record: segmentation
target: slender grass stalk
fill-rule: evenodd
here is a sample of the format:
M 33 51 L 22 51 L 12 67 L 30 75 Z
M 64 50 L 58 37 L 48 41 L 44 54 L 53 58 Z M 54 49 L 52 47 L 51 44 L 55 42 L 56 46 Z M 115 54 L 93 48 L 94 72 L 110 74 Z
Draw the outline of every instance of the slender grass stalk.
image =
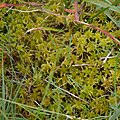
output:
M 115 100 L 116 110 L 118 108 L 117 101 L 117 81 L 116 76 L 117 78 L 116 74 L 117 75 L 118 61 L 118 55 L 116 58 L 115 68 L 114 71 L 115 71 L 114 76 L 114 90 Z
M 102 8 L 99 12 L 92 17 L 90 17 L 87 21 L 87 23 L 89 23 L 93 21 L 93 19 L 97 17 L 101 14 L 105 12 L 108 8 Z
M 48 90 L 50 86 L 50 82 L 52 81 L 52 78 L 54 74 L 54 71 L 52 70 L 49 75 L 49 77 L 48 81 L 49 81 L 45 89 L 44 96 L 43 97 L 40 105 L 42 106 L 45 99 L 47 95 Z
M 57 92 L 58 100 L 58 111 L 56 112 L 60 113 L 60 100 L 59 91 Z M 57 118 L 55 119 L 59 120 L 59 114 L 57 114 Z
M 115 100 L 115 106 L 117 111 L 118 106 L 117 101 L 117 81 L 116 76 L 117 78 L 117 73 L 118 61 L 118 57 L 116 57 L 115 72 L 114 79 L 114 88 Z M 116 120 L 118 120 L 118 116 L 115 116 Z
M 119 51 L 117 56 L 116 59 L 115 67 L 114 72 L 115 70 L 114 79 L 114 92 L 115 98 L 114 96 L 115 102 L 115 108 L 116 106 L 115 111 L 112 116 L 110 116 L 109 120 L 113 120 L 117 119 L 118 120 L 118 118 L 120 115 L 120 108 L 118 108 L 117 97 L 117 81 L 116 76 L 117 78 L 117 72 L 119 60 L 118 58 L 120 57 L 120 51 Z
M 91 3 L 99 6 L 104 8 L 109 7 L 110 10 L 120 13 L 120 9 L 118 7 L 111 4 L 109 4 L 106 2 L 98 0 L 92 1 L 94 0 L 85 0 L 86 2 L 90 2 Z
M 70 63 L 71 52 L 71 48 L 72 40 L 72 36 L 71 34 L 69 41 L 68 54 L 68 60 Z
M 13 85 L 13 81 L 15 73 L 12 61 L 12 59 L 10 59 L 11 66 L 12 70 L 12 78 L 10 82 L 10 91 L 9 100 L 11 100 L 13 95 L 13 90 L 12 90 L 14 86 Z M 12 113 L 13 119 L 15 116 L 15 111 L 16 113 L 15 109 L 15 105 L 9 104 L 7 106 L 7 111 L 6 109 L 7 112 L 11 111 Z
M 2 98 L 5 99 L 5 86 L 4 73 L 4 52 L 2 48 Z M 6 101 L 2 100 L 2 112 L 5 113 L 5 102 Z M 4 120 L 4 116 L 2 116 L 1 120 Z
M 0 109 L 0 113 L 2 114 L 5 119 L 5 120 L 9 120 L 8 119 L 5 113 Z
M 112 116 L 110 116 L 109 120 L 116 120 L 117 119 L 118 120 L 118 118 L 120 115 L 120 108 L 119 108 L 117 109 L 116 109 Z
M 52 70 L 51 70 L 49 75 L 48 80 L 49 81 L 45 89 L 45 92 L 43 93 L 45 93 L 42 99 L 41 104 L 42 105 L 44 101 L 46 96 L 51 82 L 52 82 L 52 78 L 53 78 L 56 65 L 57 60 L 58 62 L 59 54 L 59 50 L 56 50 L 56 57 L 53 67 L 52 65 Z M 54 46 L 55 44 L 53 40 Z M 54 48 L 56 49 L 55 45 Z
M 0 101 L 10 102 L 11 104 L 15 104 L 29 112 L 30 109 L 35 110 L 40 113 L 38 114 L 40 115 L 42 113 L 46 115 L 51 114 L 55 114 L 55 115 L 59 114 L 61 116 L 67 117 L 69 119 L 73 119 L 76 117 L 68 115 L 56 112 L 47 110 L 42 108 L 31 106 L 20 103 L 8 100 L 1 98 L 0 97 Z M 89 120 L 87 119 L 81 119 L 84 120 Z M 34 113 L 33 115 L 35 115 Z
M 71 84 L 72 86 L 73 84 L 73 88 L 74 87 L 76 91 L 78 91 L 77 87 L 80 88 L 82 88 L 82 86 L 80 86 L 80 84 L 73 79 L 71 75 L 68 75 L 67 77 L 69 81 Z

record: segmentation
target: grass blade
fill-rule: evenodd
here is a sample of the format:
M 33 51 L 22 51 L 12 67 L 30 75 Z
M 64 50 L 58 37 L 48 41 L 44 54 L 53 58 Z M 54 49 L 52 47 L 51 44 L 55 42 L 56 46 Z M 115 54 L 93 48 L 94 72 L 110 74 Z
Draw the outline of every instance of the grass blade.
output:
M 119 27 L 120 27 L 120 22 L 114 19 L 111 15 L 109 10 L 108 10 L 104 12 L 115 24 Z
M 118 109 L 117 109 L 109 119 L 110 120 L 115 120 L 119 115 L 120 117 L 120 108 Z
M 4 74 L 4 52 L 2 48 L 2 98 L 5 99 L 5 87 Z M 5 112 L 5 101 L 3 99 L 2 104 L 2 110 L 4 114 Z M 1 120 L 4 120 L 4 116 L 2 116 Z
M 120 52 L 119 52 L 116 58 L 115 68 L 114 72 L 115 70 L 114 81 L 114 87 L 115 101 L 116 109 L 112 116 L 108 119 L 110 120 L 114 120 L 119 117 L 117 116 L 120 116 L 120 108 L 118 108 L 117 99 L 117 92 L 116 83 L 117 85 L 116 77 L 117 71 L 119 60 L 118 59 L 120 55 Z
M 109 7 L 109 9 L 115 12 L 116 12 L 120 13 L 120 9 L 116 6 L 114 6 L 105 2 L 97 0 L 93 1 L 94 0 L 86 0 L 86 2 L 90 2 L 91 3 L 99 6 L 104 8 Z

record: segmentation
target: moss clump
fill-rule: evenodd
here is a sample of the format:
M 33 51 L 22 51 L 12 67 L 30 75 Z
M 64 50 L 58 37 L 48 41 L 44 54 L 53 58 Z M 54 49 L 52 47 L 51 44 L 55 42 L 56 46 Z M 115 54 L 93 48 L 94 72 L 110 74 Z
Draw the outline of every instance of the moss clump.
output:
M 53 15 L 42 12 L 23 13 L 12 10 L 6 13 L 8 9 L 4 8 L 5 9 L 1 9 L 0 16 L 2 16 L 0 23 L 0 32 L 1 46 L 8 54 L 4 64 L 5 64 L 5 70 L 6 84 L 9 89 L 12 83 L 13 87 L 11 88 L 13 96 L 15 93 L 17 96 L 15 100 L 21 103 L 32 106 L 39 107 L 38 104 L 43 108 L 47 110 L 65 114 L 77 117 L 86 118 L 91 118 L 99 116 L 109 116 L 111 109 L 110 104 L 115 105 L 115 102 L 113 98 L 114 94 L 114 86 L 115 68 L 116 58 L 108 59 L 103 65 L 102 57 L 106 57 L 110 51 L 114 47 L 115 48 L 111 55 L 114 56 L 118 54 L 118 50 L 115 44 L 107 37 L 99 32 L 89 28 L 85 26 L 81 26 L 76 24 L 70 20 L 68 20 L 59 16 L 58 17 Z M 120 31 L 112 22 L 108 20 L 104 14 L 101 14 L 91 23 L 102 28 L 115 35 L 115 37 L 118 37 Z M 65 117 L 61 115 L 57 115 L 51 114 L 45 116 L 39 113 L 34 110 L 29 110 L 29 112 L 17 106 L 17 112 L 23 113 L 25 117 L 32 120 L 36 118 L 47 119 L 52 118 L 65 119 Z M 65 14 L 64 9 L 65 1 L 50 0 L 43 3 L 43 7 L 52 11 L 56 13 Z M 80 15 L 81 21 L 85 21 L 89 14 L 89 18 L 90 17 L 97 12 L 91 4 L 87 4 L 83 10 L 84 13 Z M 119 64 L 116 72 L 117 90 L 119 96 L 119 68 Z M 41 30 L 36 30 L 25 34 L 27 30 L 38 27 L 44 28 Z M 17 9 L 27 10 L 36 8 L 24 6 L 20 7 L 17 7 Z M 24 79 L 16 94 L 16 87 Z M 89 9 L 94 11 L 92 14 L 85 12 Z M 69 9 L 72 4 L 66 3 L 66 4 Z M 14 79 L 14 84 L 7 80 Z M 39 4 L 41 2 L 35 1 Z M 16 1 L 16 3 L 21 1 Z M 119 102 L 119 97 L 117 99 Z M 11 67 L 12 65 L 14 69 Z

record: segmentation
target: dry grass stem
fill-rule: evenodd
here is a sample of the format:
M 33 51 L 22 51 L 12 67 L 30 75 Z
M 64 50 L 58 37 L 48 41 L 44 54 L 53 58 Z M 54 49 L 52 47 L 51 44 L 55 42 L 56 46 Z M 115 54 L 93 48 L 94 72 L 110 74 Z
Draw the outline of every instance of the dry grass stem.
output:
M 88 104 L 89 104 L 89 102 L 77 96 L 72 93 L 71 93 L 68 91 L 64 89 L 57 86 L 54 87 L 58 87 L 56 88 L 59 89 L 63 91 L 71 96 L 84 102 Z M 50 81 L 44 80 L 45 82 L 49 82 Z M 50 83 L 50 84 L 54 86 L 52 83 Z
M 112 52 L 113 52 L 114 48 L 112 48 L 110 52 L 108 54 L 103 61 L 103 65 L 105 63 Z
M 86 23 L 82 21 L 79 21 L 77 17 L 77 19 L 75 18 L 76 19 L 72 22 L 75 22 L 79 24 L 82 24 L 94 29 L 99 31 L 106 35 L 107 36 L 111 39 L 117 44 L 120 45 L 120 41 L 116 38 L 106 31 L 102 29 L 91 24 Z M 38 12 L 39 11 L 44 12 L 49 14 L 54 15 L 58 17 L 63 17 L 68 19 L 72 19 L 70 17 L 63 15 L 57 14 L 53 12 L 47 10 L 43 8 L 41 9 L 39 9 L 27 11 L 15 9 L 10 9 L 12 10 L 20 12 Z

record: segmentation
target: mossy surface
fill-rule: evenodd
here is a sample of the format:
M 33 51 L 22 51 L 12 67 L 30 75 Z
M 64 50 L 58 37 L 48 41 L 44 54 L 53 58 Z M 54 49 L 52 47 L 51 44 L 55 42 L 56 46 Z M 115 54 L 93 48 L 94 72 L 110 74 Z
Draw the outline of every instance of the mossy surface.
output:
M 119 80 L 120 76 L 120 71 L 119 58 L 116 58 L 119 52 L 119 46 L 112 42 L 112 40 L 101 33 L 93 29 L 87 27 L 83 25 L 79 25 L 68 19 L 43 12 L 30 12 L 26 13 L 13 10 L 8 10 L 8 8 L 0 9 L 0 41 L 1 43 L 0 47 L 4 49 L 5 53 L 4 70 L 5 77 L 6 89 L 10 89 L 7 94 L 6 98 L 8 99 L 11 91 L 12 91 L 12 96 L 10 100 L 16 96 L 15 101 L 21 103 L 31 106 L 43 108 L 49 111 L 53 111 L 58 113 L 62 113 L 68 115 L 88 119 L 101 116 L 107 116 L 109 119 L 109 115 L 113 112 L 113 107 L 116 107 L 115 94 L 115 88 L 114 81 L 116 80 L 117 101 L 117 105 L 118 105 L 120 98 L 120 84 Z M 69 1 L 63 0 L 52 0 L 44 2 L 31 0 L 31 2 L 36 2 L 42 5 L 42 7 L 57 14 L 66 15 L 73 17 L 75 16 L 73 14 L 69 14 L 64 11 L 65 8 L 73 9 L 73 3 Z M 102 13 L 90 23 L 101 28 L 105 30 L 110 33 L 118 39 L 120 35 L 120 29 Z M 58 114 L 39 114 L 34 110 L 30 110 L 28 111 L 17 105 L 16 109 L 16 113 L 20 113 L 26 118 L 31 120 L 39 118 L 42 119 L 66 119 L 66 117 Z M 98 12 L 93 5 L 87 3 L 82 10 L 83 14 L 80 14 L 80 21 L 86 21 L 93 16 Z M 19 6 L 14 9 L 25 10 L 29 10 L 42 9 L 30 6 Z M 104 63 L 102 57 L 106 57 L 113 47 L 114 48 L 110 56 L 116 56 L 109 59 Z M 26 34 L 26 31 L 35 28 L 39 28 L 43 28 L 43 30 L 35 30 L 30 32 Z M 16 3 L 22 3 L 18 0 L 12 0 L 10 1 L 5 1 L 3 2 Z M 0 72 L 2 75 L 2 68 L 0 68 Z M 79 6 L 82 4 L 80 1 Z M 21 87 L 18 89 L 19 85 Z M 1 55 L 2 57 L 2 50 Z

